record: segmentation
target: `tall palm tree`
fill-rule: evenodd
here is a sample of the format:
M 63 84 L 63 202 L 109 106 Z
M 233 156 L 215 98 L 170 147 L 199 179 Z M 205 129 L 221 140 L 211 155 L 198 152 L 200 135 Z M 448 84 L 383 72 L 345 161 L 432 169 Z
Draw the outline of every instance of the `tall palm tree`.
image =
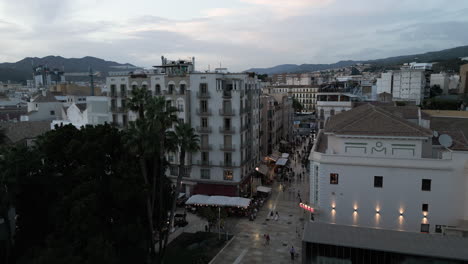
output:
M 165 154 L 167 149 L 166 142 L 166 132 L 173 124 L 177 119 L 175 114 L 176 110 L 174 107 L 168 106 L 164 97 L 151 97 L 147 89 L 143 88 L 133 88 L 132 95 L 127 107 L 138 114 L 138 120 L 129 123 L 129 127 L 127 133 L 127 144 L 130 150 L 137 157 L 145 186 L 146 205 L 150 240 L 150 258 L 153 262 L 156 258 L 156 252 L 154 246 L 156 242 L 154 234 L 158 231 L 159 239 L 159 260 L 162 260 L 164 253 L 163 243 L 161 243 L 167 235 L 167 212 L 164 205 L 165 191 Z
M 175 127 L 174 131 L 168 132 L 168 141 L 172 143 L 172 151 L 179 151 L 179 159 L 178 176 L 176 182 L 176 186 L 173 199 L 172 200 L 172 205 L 170 213 L 170 221 L 169 226 L 172 227 L 174 222 L 174 216 L 176 208 L 176 201 L 179 195 L 181 186 L 182 179 L 184 175 L 185 171 L 185 157 L 187 152 L 192 153 L 198 151 L 199 147 L 199 136 L 195 132 L 195 131 L 189 124 L 185 123 L 179 122 Z M 167 240 L 164 242 L 167 243 Z

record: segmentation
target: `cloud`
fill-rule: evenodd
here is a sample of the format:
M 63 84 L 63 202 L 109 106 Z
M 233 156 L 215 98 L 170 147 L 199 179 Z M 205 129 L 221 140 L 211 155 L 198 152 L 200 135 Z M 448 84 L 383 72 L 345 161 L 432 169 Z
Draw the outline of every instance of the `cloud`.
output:
M 156 8 L 148 8 L 155 5 L 153 1 L 146 1 L 102 0 L 98 2 L 87 0 L 77 2 L 70 0 L 18 0 L 0 2 L 0 33 L 2 37 L 0 44 L 0 57 L 4 60 L 19 60 L 27 56 L 61 55 L 68 57 L 93 56 L 145 66 L 157 64 L 161 55 L 179 57 L 196 56 L 201 69 L 221 63 L 233 70 L 243 70 L 253 67 L 263 67 L 289 63 L 329 63 L 349 59 L 372 59 L 398 55 L 402 52 L 423 52 L 468 44 L 468 35 L 464 33 L 468 27 L 468 17 L 460 15 L 468 9 L 468 2 L 456 0 L 450 6 L 441 0 L 427 0 L 423 6 L 417 1 L 404 1 L 396 5 L 394 0 L 364 0 L 356 1 L 334 0 L 236 0 L 219 1 L 203 0 L 196 2 L 187 0 L 159 3 Z M 190 10 L 190 16 L 183 13 L 185 9 Z

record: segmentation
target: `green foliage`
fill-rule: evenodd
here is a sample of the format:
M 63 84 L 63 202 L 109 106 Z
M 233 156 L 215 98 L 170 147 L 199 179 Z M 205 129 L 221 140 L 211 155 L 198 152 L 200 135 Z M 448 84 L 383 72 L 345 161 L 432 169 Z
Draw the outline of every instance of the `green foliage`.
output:
M 422 104 L 423 109 L 442 110 L 458 110 L 460 105 L 460 102 L 456 100 L 450 100 L 437 98 L 433 98 L 427 99 L 423 101 L 423 106 Z
M 432 98 L 436 96 L 440 95 L 444 92 L 443 91 L 440 86 L 441 85 L 433 85 L 430 89 L 430 98 Z
M 295 112 L 301 112 L 304 108 L 300 102 L 295 98 L 293 98 L 293 107 Z
M 78 129 L 70 125 L 49 132 L 37 140 L 35 148 L 13 147 L 4 154 L 5 158 L 1 164 L 2 179 L 9 179 L 8 188 L 14 196 L 13 203 L 19 216 L 16 223 L 18 227 L 13 250 L 12 262 L 23 263 L 143 263 L 147 250 L 145 238 L 143 199 L 141 191 L 142 182 L 137 175 L 136 163 L 131 156 L 125 154 L 122 132 L 108 125 Z

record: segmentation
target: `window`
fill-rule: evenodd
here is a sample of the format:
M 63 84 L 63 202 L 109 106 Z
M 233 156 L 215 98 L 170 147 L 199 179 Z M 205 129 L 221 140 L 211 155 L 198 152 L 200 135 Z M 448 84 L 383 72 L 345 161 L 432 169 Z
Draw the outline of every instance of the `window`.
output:
M 224 170 L 224 180 L 227 180 L 232 181 L 233 179 L 233 171 L 231 170 Z
M 201 126 L 205 128 L 208 127 L 208 119 L 206 118 L 201 118 Z
M 209 152 L 201 152 L 202 164 L 207 165 L 209 161 Z
M 210 179 L 210 169 L 200 169 L 200 173 L 201 179 Z
M 421 224 L 421 232 L 424 233 L 429 233 L 430 225 L 428 224 Z
M 169 94 L 173 94 L 174 90 L 174 84 L 169 84 L 168 88 L 168 92 Z
M 224 155 L 224 160 L 225 166 L 231 166 L 232 164 L 232 160 L 231 153 L 225 152 Z
M 428 204 L 422 204 L 422 211 L 424 212 L 428 212 Z
M 110 87 L 111 92 L 111 96 L 116 96 L 116 85 L 112 84 Z
M 435 225 L 435 233 L 442 233 L 442 226 L 440 225 Z
M 184 123 L 184 119 L 183 118 L 179 118 L 178 121 L 179 123 L 183 124 Z
M 178 89 L 181 91 L 179 91 L 181 95 L 185 94 L 186 86 L 185 84 L 180 84 L 180 88 Z
M 422 190 L 425 191 L 431 191 L 431 180 L 429 179 L 422 179 Z
M 208 88 L 207 83 L 200 83 L 200 93 L 203 94 L 207 94 L 208 92 Z
M 158 84 L 156 84 L 155 89 L 155 93 L 158 95 L 162 94 L 161 93 L 161 86 Z
M 229 118 L 225 118 L 224 121 L 224 129 L 226 130 L 230 130 L 231 128 L 231 119 Z
M 55 111 L 53 110 L 51 110 L 50 113 L 50 115 L 55 115 Z
M 125 84 L 121 84 L 120 87 L 120 92 L 122 96 L 125 96 L 126 94 L 126 85 Z
M 383 176 L 374 176 L 374 187 L 378 188 L 382 188 L 383 186 Z
M 208 135 L 201 135 L 201 140 L 200 144 L 201 142 L 200 146 L 203 147 L 208 147 L 208 141 L 209 143 L 208 139 Z
M 177 108 L 179 112 L 184 112 L 184 106 L 182 102 L 178 102 L 178 104 Z
M 330 184 L 338 184 L 338 182 L 339 174 L 335 173 L 331 173 L 330 176 Z
M 205 100 L 201 100 L 200 103 L 200 108 L 201 112 L 208 112 L 208 102 Z

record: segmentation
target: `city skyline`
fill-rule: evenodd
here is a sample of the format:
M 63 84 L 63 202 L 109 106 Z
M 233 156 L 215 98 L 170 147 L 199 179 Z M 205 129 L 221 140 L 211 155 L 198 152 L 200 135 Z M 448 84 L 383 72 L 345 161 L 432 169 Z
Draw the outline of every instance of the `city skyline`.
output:
M 462 15 L 468 10 L 468 3 L 461 1 L 452 1 L 450 5 L 438 0 L 426 1 L 423 6 L 417 1 L 408 1 L 394 5 L 394 1 L 384 0 L 377 3 L 366 0 L 350 3 L 338 0 L 298 0 L 294 1 L 230 0 L 220 3 L 211 0 L 197 1 L 180 1 L 174 3 L 143 1 L 134 2 L 122 1 L 65 1 L 49 0 L 39 2 L 24 0 L 20 1 L 7 1 L 0 3 L 0 32 L 5 38 L 0 45 L 2 61 L 12 62 L 27 57 L 41 57 L 49 55 L 58 55 L 66 57 L 79 57 L 90 56 L 148 67 L 158 63 L 161 55 L 173 58 L 196 56 L 198 70 L 217 67 L 221 64 L 233 71 L 241 71 L 253 67 L 268 67 L 280 64 L 331 63 L 341 60 L 372 59 L 438 50 L 468 44 L 468 35 L 462 33 L 468 26 L 468 18 Z

